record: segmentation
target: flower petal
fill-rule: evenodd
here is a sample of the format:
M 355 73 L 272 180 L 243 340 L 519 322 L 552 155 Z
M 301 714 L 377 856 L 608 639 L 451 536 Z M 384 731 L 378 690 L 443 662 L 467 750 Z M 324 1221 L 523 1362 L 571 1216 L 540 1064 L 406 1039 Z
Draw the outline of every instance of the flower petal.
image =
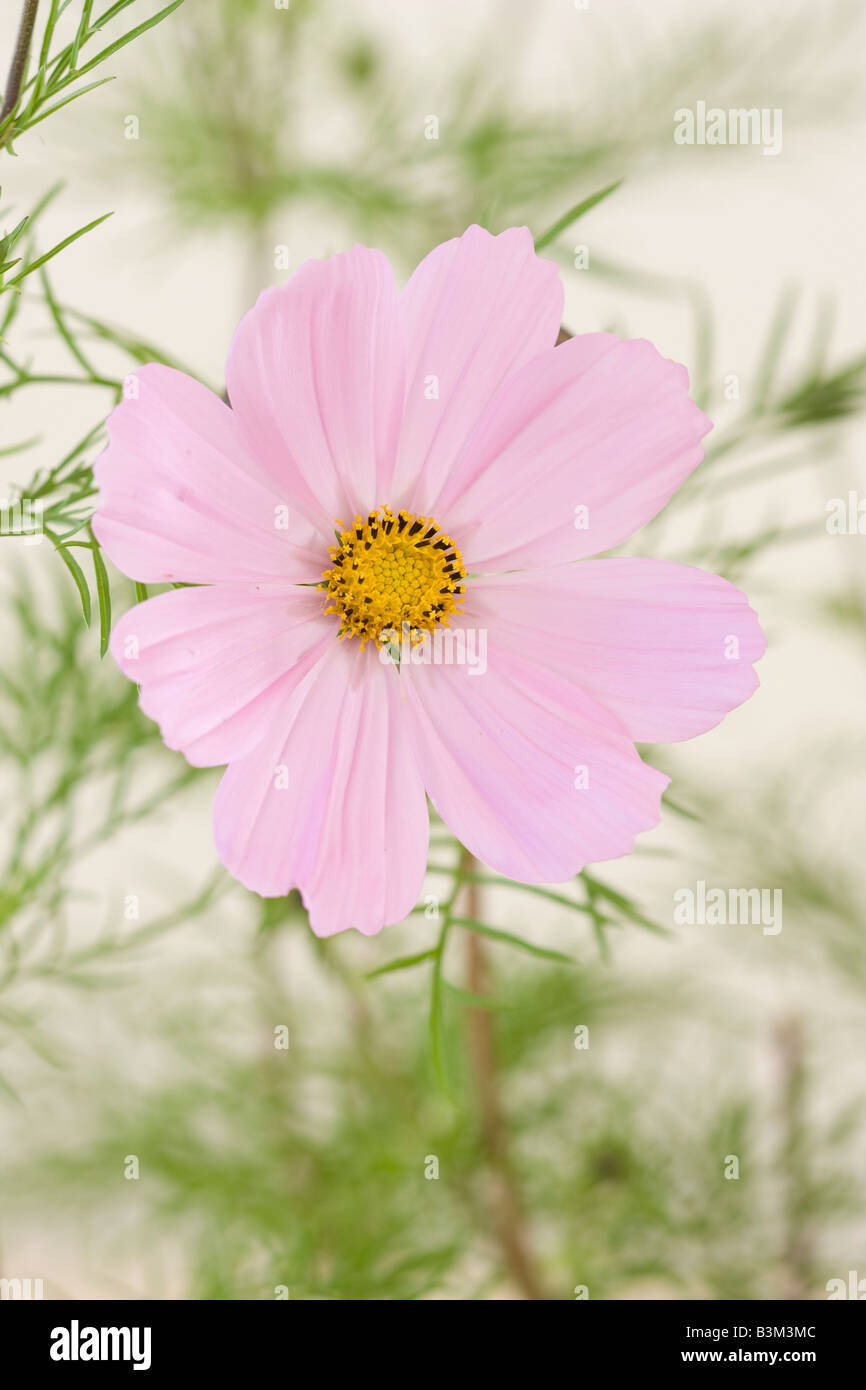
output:
M 324 936 L 353 927 L 368 935 L 405 917 L 418 899 L 425 872 L 429 825 L 423 786 L 409 747 L 397 673 L 379 662 L 374 648 L 347 642 L 335 643 L 293 696 L 286 715 L 274 724 L 257 750 L 228 768 L 219 787 L 214 813 L 215 838 L 222 862 L 248 887 L 264 896 L 280 896 L 299 886 L 315 933 Z
M 616 715 L 633 739 L 640 742 L 667 742 L 690 738 L 715 726 L 729 711 L 748 699 L 760 683 L 752 665 L 764 653 L 765 641 L 756 616 L 743 593 L 725 579 L 685 565 L 644 558 L 610 558 L 476 580 L 472 586 L 473 611 L 479 624 L 495 629 L 497 640 L 516 653 L 531 653 L 535 662 L 579 684 Z
M 643 763 L 621 725 L 587 693 L 531 660 L 531 653 L 519 654 L 499 645 L 491 632 L 488 667 L 482 674 L 470 674 L 472 667 L 437 665 L 403 669 L 400 683 L 406 685 L 412 747 L 431 800 L 451 831 L 480 861 L 508 877 L 525 882 L 565 882 L 586 864 L 631 853 L 635 835 L 658 824 L 660 796 L 669 779 Z
M 609 333 L 578 336 L 535 358 L 498 393 L 437 504 L 437 517 L 454 537 L 468 566 L 488 568 L 563 562 L 602 552 L 626 539 L 653 517 L 703 457 L 700 441 L 712 424 L 689 398 L 686 369 L 664 358 L 644 339 L 622 342 Z
M 499 387 L 519 368 L 555 343 L 561 323 L 563 292 L 556 264 L 536 257 L 528 228 L 512 228 L 495 237 L 474 225 L 463 236 L 440 245 L 419 264 L 400 297 L 406 328 L 408 363 L 406 406 L 391 504 L 420 513 L 432 512 L 448 475 L 472 431 Z
M 228 394 L 251 447 L 309 520 L 331 541 L 336 517 L 350 524 L 356 511 L 366 513 L 388 498 L 405 392 L 405 347 L 397 292 L 390 265 L 382 253 L 358 246 L 326 261 L 306 261 L 284 287 L 265 291 L 237 328 L 227 365 Z
M 324 617 L 322 595 L 303 588 L 273 585 L 218 585 L 183 589 L 159 595 L 133 608 L 121 618 L 112 631 L 111 651 L 124 673 L 140 685 L 140 708 L 159 724 L 166 746 L 182 751 L 193 766 L 221 765 L 243 756 L 261 742 L 263 730 L 286 704 L 290 693 L 335 637 L 334 619 Z
M 111 414 L 107 425 L 110 443 L 94 466 L 99 495 L 94 534 L 116 566 L 128 576 L 145 583 L 239 581 L 275 578 L 290 583 L 318 578 L 322 568 L 322 547 L 302 518 L 286 510 L 288 501 L 254 459 L 240 435 L 233 412 L 204 386 L 179 371 L 155 363 L 138 368 L 133 379 L 137 395 L 126 397 Z

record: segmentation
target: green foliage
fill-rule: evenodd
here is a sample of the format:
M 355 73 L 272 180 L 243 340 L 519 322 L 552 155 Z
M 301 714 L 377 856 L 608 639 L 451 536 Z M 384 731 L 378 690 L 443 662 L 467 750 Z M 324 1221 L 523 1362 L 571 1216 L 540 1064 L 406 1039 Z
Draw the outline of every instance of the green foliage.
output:
M 116 0 L 98 14 L 94 14 L 94 0 L 82 0 L 76 7 L 80 14 L 70 42 L 58 42 L 58 27 L 64 12 L 69 9 L 70 0 L 50 0 L 35 64 L 30 64 L 30 51 L 38 0 L 25 0 L 22 13 L 22 24 L 0 116 L 0 148 L 13 152 L 13 141 L 73 101 L 112 79 L 107 76 L 82 84 L 80 80 L 100 67 L 124 47 L 161 22 L 182 5 L 184 0 L 175 0 L 94 52 L 95 42 L 103 29 L 133 7 L 140 13 L 142 8 L 141 0 Z M 21 71 L 17 71 L 16 59 L 22 57 Z
M 94 1108 L 92 1085 L 75 1087 L 75 1105 L 87 1118 L 88 1141 L 46 1150 L 30 1174 L 8 1169 L 4 1177 L 18 1192 L 52 1190 L 65 1205 L 99 1199 L 124 1227 L 133 1212 L 133 1237 L 155 1245 L 164 1236 L 183 1240 L 189 1297 L 272 1299 L 279 1285 L 295 1300 L 481 1298 L 509 1291 L 489 1225 L 490 1172 L 467 1075 L 458 1066 L 452 1100 L 439 1100 L 428 1086 L 423 992 L 407 985 L 353 995 L 333 971 L 317 1026 L 300 983 L 307 946 L 300 923 L 292 931 L 292 970 L 266 946 L 244 996 L 217 1018 L 192 1020 L 186 996 L 191 978 L 147 1020 L 148 1038 L 166 1052 L 165 1080 L 126 1095 L 121 1069 L 104 1068 L 100 1105 Z M 719 1092 L 709 1085 L 686 1107 L 641 1041 L 651 1025 L 656 1048 L 667 1045 L 651 993 L 612 987 L 609 974 L 585 964 L 572 971 L 515 969 L 495 979 L 497 993 L 507 991 L 511 1007 L 497 1020 L 513 1168 L 537 1234 L 535 1248 L 551 1298 L 570 1300 L 577 1284 L 588 1284 L 593 1300 L 653 1292 L 667 1297 L 758 1298 L 786 1294 L 786 1212 L 807 1202 L 811 1220 L 844 1219 L 853 1209 L 856 1191 L 827 1126 L 810 1130 L 810 1148 L 834 1155 L 824 1172 L 807 1163 L 781 1211 L 764 1199 L 792 1142 L 787 1129 L 770 1145 L 765 1142 L 779 1098 Z M 455 1062 L 465 1054 L 461 1000 L 445 1015 L 443 1049 Z M 628 1073 L 616 1078 L 603 1063 L 607 1049 L 627 1044 Z M 583 1053 L 571 1047 L 575 1018 L 591 1027 L 592 1048 Z M 120 1174 L 124 1153 L 138 1155 L 142 1181 L 126 1184 Z M 725 1180 L 724 1155 L 739 1154 L 741 1177 Z M 289 1026 L 289 1049 L 273 1047 L 275 1025 Z M 713 1050 L 707 1067 L 718 1069 L 724 1059 Z
M 26 1020 L 23 1036 L 33 1047 L 48 1047 L 29 1011 L 19 1015 L 5 1006 L 12 993 L 30 992 L 38 981 L 87 987 L 112 981 L 117 972 L 93 972 L 102 963 L 113 965 L 158 936 L 205 910 L 228 882 L 224 874 L 215 875 L 202 892 L 161 919 L 120 934 L 109 923 L 87 943 L 70 940 L 67 919 L 74 902 L 73 875 L 85 867 L 89 858 L 128 827 L 152 816 L 192 784 L 195 770 L 177 764 L 162 748 L 156 727 L 136 710 L 136 689 L 96 664 L 69 591 L 64 585 L 47 601 L 21 577 L 2 597 L 16 630 L 17 664 L 7 663 L 0 675 L 0 744 L 5 774 L 13 782 L 0 819 L 5 849 L 0 868 L 0 1044 L 17 1021 Z M 165 772 L 144 794 L 141 787 L 156 758 Z M 97 818 L 83 814 L 96 792 L 101 809 Z

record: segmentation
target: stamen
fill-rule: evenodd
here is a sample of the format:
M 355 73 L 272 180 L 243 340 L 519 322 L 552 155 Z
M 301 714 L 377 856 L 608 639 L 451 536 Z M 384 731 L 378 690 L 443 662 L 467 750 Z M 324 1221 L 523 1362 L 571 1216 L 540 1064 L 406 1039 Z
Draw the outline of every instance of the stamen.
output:
M 350 528 L 338 521 L 337 544 L 329 550 L 332 566 L 322 574 L 322 586 L 330 600 L 325 611 L 340 616 L 339 638 L 360 636 L 362 646 L 371 639 L 380 644 L 380 636 L 389 629 L 399 634 L 407 624 L 413 644 L 439 623 L 447 627 L 450 614 L 460 611 L 466 574 L 457 544 L 443 533 L 433 518 L 401 511 L 396 515 L 385 505 L 370 513 L 366 520 L 356 515 Z

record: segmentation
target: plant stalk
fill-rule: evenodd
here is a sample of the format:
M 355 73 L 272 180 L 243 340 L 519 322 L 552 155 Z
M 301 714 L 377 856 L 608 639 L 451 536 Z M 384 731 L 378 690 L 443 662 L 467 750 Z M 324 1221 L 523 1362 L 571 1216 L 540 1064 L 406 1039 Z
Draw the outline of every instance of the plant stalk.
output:
M 480 1112 L 482 1144 L 494 1182 L 492 1219 L 497 1241 L 511 1278 L 526 1300 L 543 1300 L 547 1299 L 531 1258 L 523 1208 L 509 1155 L 507 1127 L 501 1104 L 495 1036 L 491 1010 L 469 1006 L 467 1013 L 469 1051 Z M 483 939 L 471 929 L 467 934 L 467 987 L 474 995 L 487 994 L 487 962 Z M 469 918 L 479 921 L 481 885 L 470 878 L 464 885 L 466 911 Z M 461 873 L 471 874 L 478 868 L 473 856 L 464 849 L 461 858 Z
M 14 109 L 17 103 L 25 73 L 37 14 L 39 0 L 24 0 L 17 39 L 11 62 L 2 105 L 0 109 L 0 126 Z

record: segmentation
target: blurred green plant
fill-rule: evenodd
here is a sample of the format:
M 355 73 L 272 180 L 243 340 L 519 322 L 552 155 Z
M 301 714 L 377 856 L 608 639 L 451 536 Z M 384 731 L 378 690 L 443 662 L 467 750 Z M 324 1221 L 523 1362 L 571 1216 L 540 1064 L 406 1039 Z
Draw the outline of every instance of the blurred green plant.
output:
M 106 220 L 108 212 L 63 238 L 48 251 L 36 252 L 38 220 L 63 186 L 57 183 L 10 230 L 0 232 L 0 359 L 9 376 L 0 382 L 0 398 L 10 396 L 31 385 L 62 384 L 106 387 L 118 400 L 123 383 L 100 373 L 91 365 L 78 338 L 78 328 L 54 298 L 45 268 L 47 263 Z M 118 0 L 96 15 L 93 0 L 81 0 L 68 43 L 58 39 L 62 20 L 68 29 L 72 0 L 49 0 L 35 66 L 30 59 L 37 27 L 39 0 L 23 0 L 19 27 L 0 108 L 0 152 L 15 153 L 12 141 L 79 97 L 112 80 L 108 76 L 80 85 L 80 80 L 178 9 L 184 0 L 175 0 L 117 37 L 105 47 L 92 53 L 94 39 L 135 4 L 141 13 L 141 0 Z M 99 440 L 98 425 L 54 467 L 13 490 L 12 502 L 23 498 L 44 510 L 45 533 L 69 572 L 78 591 L 86 624 L 91 620 L 90 586 L 74 550 L 85 549 L 91 551 L 94 586 L 98 604 L 101 654 L 106 652 L 110 627 L 110 589 L 106 567 L 91 533 L 88 540 L 72 539 L 89 526 L 89 513 L 82 508 L 94 493 L 91 467 L 83 455 Z M 7 341 L 22 304 L 22 285 L 37 273 L 53 325 L 81 372 L 75 376 L 44 374 L 14 357 Z M 142 361 L 133 342 L 90 319 L 89 330 L 124 347 L 134 361 Z M 34 441 L 3 447 L 3 455 L 32 446 Z M 0 201 L 0 228 L 10 215 Z
M 193 899 L 161 919 L 119 934 L 108 921 L 103 932 L 85 944 L 69 940 L 67 918 L 76 896 L 71 880 L 91 855 L 127 828 L 152 816 L 192 784 L 197 772 L 165 755 L 155 726 L 137 711 L 135 686 L 119 683 L 93 660 L 70 589 L 63 585 L 49 604 L 32 589 L 21 571 L 13 588 L 4 592 L 4 603 L 16 630 L 16 663 L 7 662 L 0 674 L 0 751 L 10 787 L 2 818 L 4 849 L 0 859 L 0 1046 L 11 1028 L 43 1055 L 50 1055 L 50 1044 L 31 1015 L 8 1004 L 12 992 L 31 989 L 37 980 L 92 988 L 112 982 L 113 971 L 96 973 L 95 967 L 110 959 L 112 967 L 158 935 L 206 910 L 229 882 L 223 873 L 215 874 Z M 100 809 L 97 818 L 80 813 L 96 792 Z M 166 775 L 152 785 L 155 759 L 164 763 Z M 0 1075 L 0 1089 L 12 1094 L 11 1084 Z
M 826 120 L 857 109 L 860 82 L 851 60 L 863 16 L 856 2 L 835 0 L 818 14 L 802 8 L 795 23 L 777 24 L 700 12 L 684 30 L 653 40 L 645 32 L 642 57 L 604 23 L 593 29 L 603 60 L 588 69 L 583 61 L 585 18 L 578 14 L 561 59 L 575 70 L 574 100 L 553 106 L 525 76 L 537 15 L 533 7 L 490 7 L 438 62 L 431 89 L 429 61 L 416 68 L 391 46 L 382 32 L 332 0 L 296 0 L 285 10 L 251 0 L 213 0 L 207 7 L 187 6 L 164 34 L 157 79 L 140 78 L 135 108 L 147 113 L 148 136 L 133 160 L 113 158 L 117 178 L 149 178 L 185 228 L 237 227 L 248 254 L 259 257 L 271 231 L 293 208 L 320 209 L 351 235 L 394 252 L 409 269 L 432 247 L 477 221 L 493 230 L 524 221 L 551 222 L 581 189 L 645 166 L 672 147 L 672 116 L 684 93 L 712 91 L 719 105 L 736 105 L 759 84 L 768 106 L 784 106 L 786 122 Z M 319 97 L 312 105 L 304 99 L 312 84 Z
M 27 1205 L 48 1189 L 65 1208 L 99 1200 L 104 1225 L 124 1232 L 106 1243 L 103 1259 L 119 1263 L 129 1242 L 181 1242 L 186 1296 L 211 1299 L 308 1299 L 347 1300 L 514 1297 L 517 1291 L 496 1238 L 495 1204 L 502 1202 L 466 1068 L 456 1068 L 454 1101 L 447 1105 L 428 1092 L 423 995 L 407 983 L 361 996 L 329 965 L 336 954 L 327 943 L 312 1009 L 302 959 L 312 947 L 298 935 L 289 971 L 273 937 L 259 943 L 251 978 L 234 1007 L 190 1018 L 187 979 L 149 1020 L 147 1040 L 167 1053 L 159 1078 L 130 1097 L 117 1070 L 103 1068 L 96 1100 L 93 1077 L 71 1086 L 83 1142 L 45 1146 L 26 1172 L 9 1164 L 3 1176 Z M 547 1298 L 569 1300 L 583 1284 L 593 1300 L 641 1296 L 756 1299 L 813 1296 L 826 1253 L 808 1246 L 792 1250 L 790 1233 L 849 1218 L 857 1208 L 856 1169 L 842 1148 L 853 1117 L 840 1114 L 804 1129 L 802 1062 L 794 1055 L 770 1096 L 713 1083 L 731 1039 L 716 1040 L 687 1104 L 661 1065 L 688 1001 L 681 997 L 667 1023 L 656 986 L 624 987 L 600 967 L 507 969 L 507 953 L 495 960 L 497 993 L 507 993 L 511 1007 L 499 1016 L 498 1063 L 509 1084 L 506 1117 L 514 1179 L 521 1192 L 530 1250 Z M 455 1060 L 465 1053 L 466 1006 L 456 999 L 445 1017 L 445 1048 Z M 121 1176 L 125 1153 L 139 1157 L 142 1181 L 126 1184 Z M 572 1047 L 575 1019 L 591 1030 L 592 1050 L 579 1052 Z M 610 1048 L 625 1049 L 626 1071 L 611 1070 L 604 1060 Z M 739 1155 L 740 1179 L 725 1180 L 725 1157 Z M 289 1048 L 274 1047 L 275 1028 L 288 1028 Z M 786 1182 L 784 1203 L 767 1198 Z

